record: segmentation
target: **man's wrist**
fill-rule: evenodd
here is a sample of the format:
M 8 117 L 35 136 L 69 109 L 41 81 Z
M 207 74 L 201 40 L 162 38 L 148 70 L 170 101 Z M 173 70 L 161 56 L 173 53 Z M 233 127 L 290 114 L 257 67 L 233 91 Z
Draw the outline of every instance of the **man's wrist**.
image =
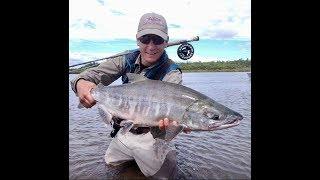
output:
M 82 78 L 77 79 L 74 86 L 76 94 L 78 92 L 77 89 L 77 83 L 81 80 L 87 80 L 85 79 L 81 77 Z

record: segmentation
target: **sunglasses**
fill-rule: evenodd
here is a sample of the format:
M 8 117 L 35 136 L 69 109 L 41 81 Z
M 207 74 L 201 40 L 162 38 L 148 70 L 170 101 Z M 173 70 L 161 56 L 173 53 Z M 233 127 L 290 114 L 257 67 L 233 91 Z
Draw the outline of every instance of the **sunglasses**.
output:
M 162 44 L 163 42 L 164 44 L 164 39 L 161 37 L 156 35 L 152 35 L 148 34 L 149 35 L 145 35 L 139 38 L 139 41 L 144 44 L 149 44 L 152 39 L 153 44 L 158 45 Z

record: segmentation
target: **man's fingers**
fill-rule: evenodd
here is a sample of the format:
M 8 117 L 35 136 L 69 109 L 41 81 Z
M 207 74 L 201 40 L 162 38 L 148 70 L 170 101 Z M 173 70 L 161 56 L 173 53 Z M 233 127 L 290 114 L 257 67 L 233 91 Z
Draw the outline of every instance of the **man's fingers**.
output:
M 91 108 L 94 104 L 89 102 L 87 99 L 83 98 L 82 99 L 81 97 L 80 102 L 83 106 L 87 108 Z
M 85 100 L 81 101 L 81 104 L 86 108 L 90 108 L 91 107 L 89 102 L 86 101 L 88 100 L 83 99 Z
M 159 122 L 159 129 L 162 129 L 160 130 L 164 129 L 164 122 L 165 121 L 161 120 Z
M 189 128 L 185 128 L 184 127 L 183 132 L 187 134 L 191 133 L 191 129 Z
M 171 121 L 167 118 L 163 118 L 165 119 L 161 119 L 159 122 L 159 129 L 163 130 L 169 126 L 169 125 L 178 126 L 178 122 L 176 121 Z
M 169 122 L 168 118 L 165 118 L 164 121 L 164 125 L 166 128 L 169 124 Z
M 95 101 L 90 93 L 89 93 L 85 95 L 84 98 L 85 99 L 91 104 L 94 105 L 95 103 Z
M 172 125 L 177 126 L 178 126 L 178 124 L 175 120 L 174 122 L 173 120 Z
M 95 101 L 90 93 L 87 93 L 82 96 L 79 96 L 79 97 L 81 104 L 85 105 L 84 106 L 84 107 L 89 108 L 90 108 L 97 103 L 95 102 L 97 101 Z
M 96 86 L 95 84 L 89 81 L 83 80 L 85 79 L 81 79 L 77 82 L 76 86 L 77 92 L 78 97 L 79 95 L 80 102 L 84 107 L 89 108 L 96 104 L 96 102 L 92 96 L 90 91 Z
M 183 130 L 183 132 L 187 134 L 191 133 L 191 130 Z

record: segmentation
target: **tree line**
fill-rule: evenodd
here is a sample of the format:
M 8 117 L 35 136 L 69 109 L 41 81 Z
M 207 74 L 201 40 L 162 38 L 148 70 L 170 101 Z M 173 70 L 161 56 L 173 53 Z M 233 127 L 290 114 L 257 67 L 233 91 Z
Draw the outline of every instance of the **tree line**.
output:
M 196 62 L 188 63 L 190 62 L 182 63 L 178 63 L 183 71 L 201 71 L 218 72 L 225 71 L 223 72 L 232 71 L 244 72 L 251 71 L 251 60 L 247 59 L 246 60 L 238 59 L 240 60 L 224 61 L 220 61 L 200 62 Z
M 177 63 L 180 67 L 182 71 L 189 72 L 236 72 L 246 72 L 251 71 L 251 60 L 249 59 L 244 60 L 242 59 L 237 59 L 239 60 L 221 61 L 200 62 L 188 62 Z M 79 68 L 75 68 L 69 69 L 69 73 L 72 74 L 77 74 L 89 68 L 95 67 L 99 65 L 99 63 L 93 62 L 95 63 L 90 63 L 86 65 Z

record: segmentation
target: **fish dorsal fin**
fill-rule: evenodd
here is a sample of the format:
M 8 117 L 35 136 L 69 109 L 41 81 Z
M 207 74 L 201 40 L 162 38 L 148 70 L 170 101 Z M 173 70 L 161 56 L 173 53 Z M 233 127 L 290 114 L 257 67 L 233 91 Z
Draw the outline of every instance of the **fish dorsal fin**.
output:
M 126 74 L 128 78 L 128 82 L 130 83 L 134 83 L 136 82 L 148 80 L 148 78 L 140 74 L 130 73 L 128 73 Z

